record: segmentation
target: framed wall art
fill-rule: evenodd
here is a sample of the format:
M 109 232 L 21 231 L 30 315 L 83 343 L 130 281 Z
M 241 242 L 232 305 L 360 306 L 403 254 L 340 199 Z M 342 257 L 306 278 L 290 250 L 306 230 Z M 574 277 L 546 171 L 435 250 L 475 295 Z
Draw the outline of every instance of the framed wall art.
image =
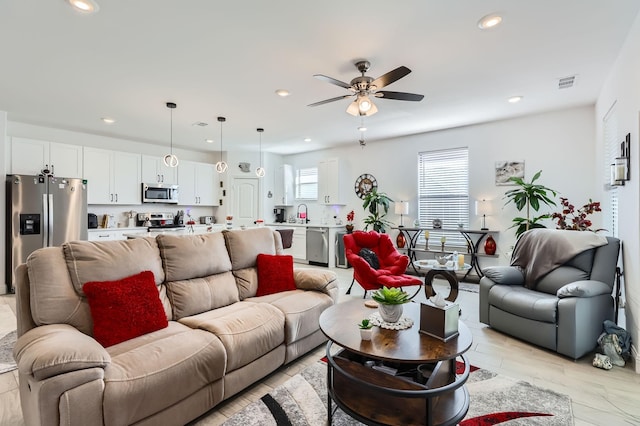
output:
M 508 178 L 515 177 L 524 178 L 525 165 L 524 161 L 495 161 L 495 183 L 497 186 L 512 185 L 514 184 Z

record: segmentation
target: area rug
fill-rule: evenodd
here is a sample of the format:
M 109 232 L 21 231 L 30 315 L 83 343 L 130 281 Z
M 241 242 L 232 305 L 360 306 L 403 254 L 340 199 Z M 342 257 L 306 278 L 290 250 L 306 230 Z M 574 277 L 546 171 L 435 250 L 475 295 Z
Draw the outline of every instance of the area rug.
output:
M 527 382 L 514 379 L 482 369 L 473 368 L 466 385 L 471 399 L 469 412 L 459 426 L 475 426 L 494 425 L 507 422 L 511 425 L 525 426 L 534 425 L 565 426 L 574 424 L 570 397 L 537 387 Z M 327 396 L 326 387 L 327 364 L 318 361 L 260 399 L 249 405 L 225 422 L 224 426 L 316 426 L 325 425 L 327 420 L 326 405 Z M 333 419 L 333 426 L 354 426 L 362 424 L 338 409 Z
M 12 353 L 13 348 L 16 342 L 16 320 L 15 315 L 9 306 L 3 303 L 0 307 L 0 374 L 17 369 Z

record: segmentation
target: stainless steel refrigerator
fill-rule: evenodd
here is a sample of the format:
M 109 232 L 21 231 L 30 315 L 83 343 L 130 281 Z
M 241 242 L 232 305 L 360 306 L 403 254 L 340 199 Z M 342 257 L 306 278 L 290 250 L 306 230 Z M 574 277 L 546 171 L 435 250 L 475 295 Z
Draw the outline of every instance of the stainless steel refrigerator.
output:
M 87 181 L 79 178 L 63 178 L 46 175 L 31 176 L 25 175 L 7 175 L 6 184 L 7 233 L 5 254 L 6 260 L 5 281 L 9 292 L 14 293 L 15 270 L 19 264 L 24 263 L 29 255 L 38 248 L 54 246 L 58 246 L 68 241 L 87 239 Z

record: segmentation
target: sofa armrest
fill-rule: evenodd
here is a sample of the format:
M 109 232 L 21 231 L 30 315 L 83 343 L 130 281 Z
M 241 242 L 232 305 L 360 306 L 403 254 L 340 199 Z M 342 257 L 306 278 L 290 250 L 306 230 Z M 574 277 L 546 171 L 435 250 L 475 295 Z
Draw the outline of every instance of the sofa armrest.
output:
M 582 280 L 567 284 L 557 290 L 556 295 L 558 298 L 577 297 L 587 298 L 607 294 L 611 294 L 612 290 L 608 285 L 602 282 L 594 280 Z
M 300 268 L 298 269 L 294 269 L 294 280 L 297 288 L 303 290 L 311 290 L 323 292 L 334 298 L 334 294 L 337 294 L 338 283 L 336 274 L 332 271 L 326 271 L 308 268 Z
M 91 337 L 66 324 L 55 324 L 36 327 L 28 331 L 17 340 L 13 353 L 19 370 L 21 374 L 32 376 L 37 380 L 43 380 L 57 375 L 90 368 L 98 367 L 103 368 L 111 362 L 110 354 L 100 344 Z
M 516 267 L 510 266 L 494 266 L 485 268 L 481 271 L 485 274 L 484 275 L 496 284 L 509 285 L 524 285 L 524 276 L 520 269 Z

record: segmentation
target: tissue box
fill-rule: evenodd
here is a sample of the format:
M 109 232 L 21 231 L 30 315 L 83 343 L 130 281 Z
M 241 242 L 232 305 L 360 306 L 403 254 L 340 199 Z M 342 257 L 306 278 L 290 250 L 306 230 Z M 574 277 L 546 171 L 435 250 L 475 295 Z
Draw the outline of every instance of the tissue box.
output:
M 420 332 L 439 339 L 445 342 L 457 336 L 458 334 L 459 306 L 448 301 L 444 307 L 439 307 L 429 302 L 427 303 L 421 303 L 420 316 Z

